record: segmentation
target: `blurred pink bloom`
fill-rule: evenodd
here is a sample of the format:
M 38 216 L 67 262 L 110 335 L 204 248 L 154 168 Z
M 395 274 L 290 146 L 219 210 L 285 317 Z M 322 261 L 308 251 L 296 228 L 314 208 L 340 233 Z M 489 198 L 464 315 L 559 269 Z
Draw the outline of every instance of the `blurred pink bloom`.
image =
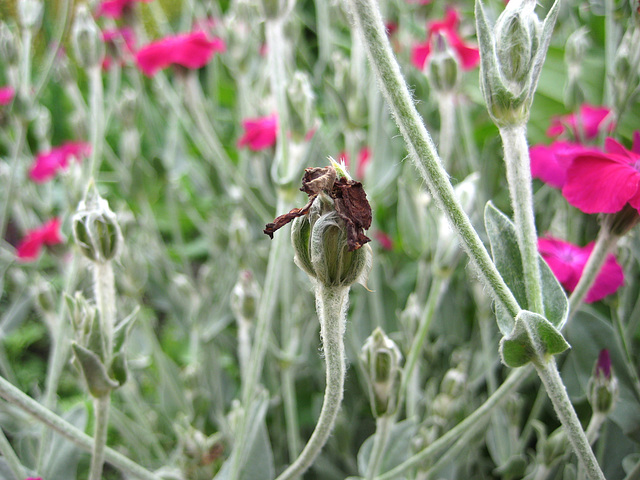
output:
M 42 183 L 47 181 L 54 177 L 59 170 L 63 170 L 68 167 L 70 159 L 80 160 L 81 158 L 89 156 L 91 152 L 91 145 L 83 142 L 67 142 L 58 147 L 55 147 L 48 151 L 42 152 L 37 155 L 29 171 L 29 175 L 32 180 L 37 183 Z
M 175 64 L 191 69 L 197 69 L 202 67 L 210 61 L 214 53 L 225 51 L 226 47 L 225 42 L 219 38 L 209 38 L 204 31 L 197 31 L 191 33 L 169 36 L 140 48 L 135 56 L 138 67 L 146 76 L 153 76 L 160 70 Z
M 367 166 L 368 166 L 371 160 L 371 150 L 365 146 L 359 152 L 357 165 L 356 172 L 356 177 L 360 179 L 364 178 Z
M 611 119 L 611 110 L 606 107 L 600 107 L 584 104 L 583 103 L 578 114 L 573 113 L 558 117 L 554 117 L 546 133 L 550 137 L 556 137 L 567 132 L 567 126 L 575 138 L 582 138 L 584 133 L 584 139 L 588 140 L 596 138 L 605 126 L 610 133 L 615 128 L 615 124 Z
M 378 242 L 379 242 L 383 249 L 389 251 L 393 249 L 393 242 L 390 236 L 384 232 L 382 231 L 375 231 L 374 236 Z
M 38 228 L 28 231 L 26 235 L 19 244 L 17 248 L 17 258 L 26 262 L 35 260 L 38 256 L 41 250 L 44 245 L 53 245 L 61 243 L 63 241 L 60 235 L 60 229 L 61 221 L 57 218 L 53 218 Z
M 597 377 L 604 376 L 604 378 L 609 379 L 611 378 L 611 361 L 609 351 L 608 349 L 602 349 L 599 353 L 598 359 L 596 364 L 595 375 Z
M 12 102 L 15 95 L 15 90 L 13 87 L 9 86 L 3 86 L 5 87 L 0 87 L 0 105 L 7 105 L 11 103 Z
M 594 242 L 582 247 L 549 236 L 538 239 L 538 250 L 564 288 L 570 292 L 574 290 L 578 283 L 588 259 L 594 246 Z M 615 292 L 624 282 L 624 273 L 613 254 L 608 254 L 606 261 L 585 298 L 585 303 L 593 303 Z
M 562 193 L 569 203 L 586 213 L 614 213 L 620 211 L 627 203 L 640 212 L 640 136 L 636 133 L 634 140 L 634 148 L 630 151 L 612 138 L 607 138 L 605 142 L 606 152 L 589 151 L 575 155 L 567 170 L 566 182 L 563 187 Z
M 102 41 L 109 47 L 113 47 L 107 49 L 107 53 L 104 58 L 102 67 L 105 69 L 109 69 L 114 61 L 118 61 L 121 65 L 124 63 L 124 58 L 114 59 L 110 53 L 117 52 L 123 54 L 128 58 L 135 53 L 135 38 L 133 30 L 127 26 L 122 28 L 107 29 L 102 32 Z
M 26 479 L 24 480 L 42 480 L 42 478 L 40 477 L 30 477 Z
M 257 151 L 272 147 L 276 143 L 278 124 L 278 118 L 276 113 L 269 116 L 256 118 L 243 119 L 242 124 L 245 131 L 244 135 L 238 140 L 238 147 L 248 146 L 250 150 Z
M 423 70 L 432 50 L 432 42 L 435 34 L 440 33 L 446 38 L 450 45 L 457 55 L 463 70 L 470 70 L 478 66 L 480 60 L 480 56 L 478 48 L 467 45 L 458 35 L 457 30 L 459 24 L 460 18 L 458 11 L 453 8 L 447 8 L 445 16 L 443 20 L 432 21 L 428 23 L 427 28 L 428 34 L 425 42 L 416 44 L 413 48 L 411 60 L 414 66 L 420 70 Z
M 413 4 L 426 5 L 432 3 L 433 0 L 406 0 L 407 2 L 408 3 Z
M 564 185 L 566 181 L 567 170 L 574 158 L 579 155 L 588 153 L 599 152 L 599 150 L 593 147 L 585 147 L 579 144 L 563 141 L 556 141 L 549 145 L 537 145 L 529 148 L 531 171 L 532 176 L 539 179 L 556 188 L 561 189 Z
M 103 16 L 116 19 L 122 17 L 124 11 L 128 8 L 132 7 L 134 3 L 139 2 L 149 2 L 152 0 L 103 0 L 99 6 L 95 16 Z

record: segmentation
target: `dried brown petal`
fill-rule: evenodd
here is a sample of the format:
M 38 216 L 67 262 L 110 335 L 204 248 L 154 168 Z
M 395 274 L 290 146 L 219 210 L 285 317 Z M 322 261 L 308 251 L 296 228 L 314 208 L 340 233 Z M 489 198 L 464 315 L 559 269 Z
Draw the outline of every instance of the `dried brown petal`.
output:
M 332 189 L 336 180 L 337 174 L 335 168 L 331 166 L 320 168 L 306 168 L 302 182 L 302 186 L 300 190 L 308 194 L 309 196 L 316 195 L 322 191 L 330 192 Z
M 263 232 L 273 238 L 273 233 L 298 217 L 308 214 L 309 211 L 317 195 L 309 196 L 309 201 L 304 207 L 300 208 L 294 208 L 289 212 L 285 214 L 279 216 L 275 218 L 273 223 L 267 223 Z

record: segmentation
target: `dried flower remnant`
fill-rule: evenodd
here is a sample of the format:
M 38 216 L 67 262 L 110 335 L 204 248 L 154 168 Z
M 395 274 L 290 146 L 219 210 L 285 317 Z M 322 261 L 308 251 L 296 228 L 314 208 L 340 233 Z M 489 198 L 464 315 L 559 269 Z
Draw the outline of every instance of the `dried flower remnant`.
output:
M 303 177 L 301 190 L 309 196 L 309 200 L 305 206 L 293 209 L 289 212 L 276 218 L 273 223 L 267 224 L 263 232 L 273 238 L 273 233 L 296 218 L 308 214 L 311 207 L 318 196 L 323 193 L 327 195 L 333 200 L 336 212 L 344 222 L 347 233 L 347 243 L 349 252 L 360 248 L 370 240 L 363 232 L 371 226 L 372 215 L 371 209 L 364 190 L 362 184 L 349 178 L 342 170 L 339 174 L 333 165 L 321 168 L 307 168 Z

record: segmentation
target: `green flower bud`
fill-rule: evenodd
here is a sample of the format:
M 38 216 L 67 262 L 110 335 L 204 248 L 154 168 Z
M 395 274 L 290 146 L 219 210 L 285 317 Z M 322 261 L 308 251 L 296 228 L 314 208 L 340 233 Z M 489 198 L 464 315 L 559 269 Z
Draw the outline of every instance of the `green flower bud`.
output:
M 396 412 L 401 374 L 402 355 L 396 343 L 387 336 L 383 330 L 378 327 L 365 341 L 359 356 L 367 374 L 372 412 L 375 417 L 390 415 Z
M 77 8 L 71 34 L 74 53 L 79 65 L 85 68 L 95 67 L 101 65 L 105 52 L 104 44 L 101 38 L 100 30 L 91 15 L 86 5 L 82 4 Z
M 0 55 L 1 57 L 7 65 L 13 66 L 17 65 L 19 58 L 19 52 L 16 38 L 7 24 L 3 22 L 0 22 Z
M 594 412 L 604 414 L 609 413 L 614 407 L 619 395 L 619 388 L 617 379 L 613 374 L 609 352 L 607 349 L 601 350 L 592 375 L 589 381 L 587 389 L 588 393 L 588 398 Z
M 19 0 L 17 5 L 18 9 L 18 16 L 22 27 L 28 29 L 34 29 L 38 28 L 41 22 L 43 13 L 43 5 L 41 0 Z
M 434 49 L 426 66 L 426 74 L 432 88 L 437 91 L 442 92 L 448 92 L 456 89 L 459 82 L 459 63 L 445 36 L 438 32 L 434 44 Z
M 95 262 L 104 263 L 113 259 L 118 253 L 123 241 L 121 232 L 114 212 L 110 209 L 107 201 L 100 196 L 95 184 L 91 181 L 84 198 L 80 203 L 72 220 L 74 237 L 82 253 L 89 259 Z
M 570 68 L 574 66 L 580 67 L 584 60 L 585 55 L 589 45 L 588 29 L 585 27 L 581 27 L 574 31 L 568 38 L 566 42 L 564 59 L 567 66 Z

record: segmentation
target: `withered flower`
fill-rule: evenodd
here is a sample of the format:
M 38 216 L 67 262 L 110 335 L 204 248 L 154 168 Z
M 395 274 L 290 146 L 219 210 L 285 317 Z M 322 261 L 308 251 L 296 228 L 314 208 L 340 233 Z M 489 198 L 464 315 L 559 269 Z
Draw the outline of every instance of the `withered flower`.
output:
M 307 215 L 318 196 L 323 193 L 333 200 L 335 211 L 344 224 L 347 235 L 347 245 L 350 252 L 358 249 L 371 240 L 363 232 L 370 227 L 372 219 L 371 209 L 361 182 L 352 180 L 340 166 L 332 160 L 333 164 L 322 168 L 306 168 L 300 190 L 306 193 L 309 198 L 307 204 L 300 208 L 295 208 L 285 214 L 278 216 L 273 223 L 268 223 L 263 232 L 273 238 L 273 233 L 296 218 Z

